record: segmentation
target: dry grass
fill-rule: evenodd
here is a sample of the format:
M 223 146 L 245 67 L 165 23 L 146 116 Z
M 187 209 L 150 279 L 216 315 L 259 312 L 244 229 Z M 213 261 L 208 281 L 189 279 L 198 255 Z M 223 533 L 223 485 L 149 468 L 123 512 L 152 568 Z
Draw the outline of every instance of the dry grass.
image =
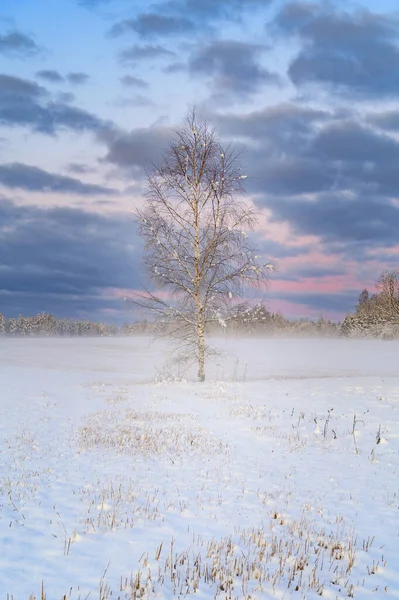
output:
M 111 482 L 97 486 L 92 490 L 83 487 L 79 493 L 80 499 L 86 506 L 86 511 L 78 525 L 79 532 L 84 533 L 102 531 L 115 531 L 122 528 L 124 529 L 133 528 L 139 520 L 144 522 L 151 521 L 162 517 L 159 507 L 161 501 L 155 491 L 143 493 L 139 481 L 126 480 L 123 484 L 115 485 Z
M 193 417 L 175 413 L 164 413 L 153 411 L 137 411 L 129 409 L 123 411 L 106 410 L 95 413 L 88 418 L 84 427 L 79 430 L 78 439 L 78 445 L 81 451 L 86 451 L 95 449 L 112 450 L 120 454 L 149 457 L 164 456 L 173 462 L 193 454 L 207 455 L 215 453 L 228 453 L 228 447 L 198 424 L 193 424 Z
M 106 571 L 99 583 L 99 599 L 129 600 L 150 599 L 160 597 L 181 598 L 203 592 L 214 598 L 251 600 L 261 594 L 270 596 L 293 593 L 297 599 L 306 600 L 311 592 L 323 596 L 331 589 L 335 597 L 349 598 L 361 595 L 368 578 L 378 572 L 379 564 L 373 561 L 367 567 L 361 582 L 352 578 L 352 570 L 360 555 L 364 559 L 374 539 L 365 540 L 359 547 L 353 528 L 347 527 L 340 516 L 331 528 L 317 528 L 305 510 L 299 520 L 291 520 L 277 512 L 271 513 L 268 527 L 237 529 L 232 535 L 219 539 L 206 539 L 200 535 L 193 535 L 190 547 L 183 549 L 176 549 L 174 539 L 167 545 L 161 542 L 151 555 L 144 553 L 139 562 L 139 568 L 127 577 L 121 577 L 117 591 L 106 582 Z M 84 599 L 71 588 L 70 595 L 63 597 L 80 600 Z M 47 599 L 43 590 L 41 600 Z M 33 594 L 29 600 L 35 600 Z

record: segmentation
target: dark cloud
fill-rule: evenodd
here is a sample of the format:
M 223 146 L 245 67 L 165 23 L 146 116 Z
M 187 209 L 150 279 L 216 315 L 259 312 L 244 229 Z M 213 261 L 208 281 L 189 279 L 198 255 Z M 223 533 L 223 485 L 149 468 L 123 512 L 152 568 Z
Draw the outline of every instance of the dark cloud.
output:
M 299 280 L 303 278 L 322 279 L 327 277 L 329 278 L 333 276 L 343 275 L 343 270 L 344 270 L 342 265 L 337 264 L 336 266 L 314 265 L 305 265 L 301 266 L 295 265 L 295 274 Z M 337 255 L 336 259 L 339 264 L 339 258 Z
M 354 290 L 345 292 L 323 293 L 304 293 L 298 292 L 274 293 L 271 287 L 269 296 L 272 299 L 284 300 L 293 304 L 299 305 L 306 308 L 323 313 L 323 311 L 333 311 L 341 314 L 351 311 L 356 303 L 359 295 L 359 290 Z
M 72 93 L 70 92 L 59 92 L 56 97 L 58 102 L 70 104 L 76 100 L 76 96 Z
M 111 30 L 111 35 L 116 36 L 132 32 L 138 35 L 142 38 L 151 38 L 163 36 L 168 36 L 180 34 L 188 34 L 195 29 L 194 23 L 185 17 L 166 16 L 156 13 L 143 13 L 132 19 L 127 19 L 119 22 L 114 25 Z
M 39 168 L 20 163 L 0 164 L 0 184 L 8 188 L 14 188 L 34 192 L 43 192 L 47 193 L 52 192 L 85 195 L 114 195 L 116 190 L 98 185 L 84 183 L 77 179 L 48 172 Z
M 253 10 L 257 8 L 263 8 L 271 4 L 273 0 L 167 0 L 160 3 L 159 2 L 152 4 L 151 8 L 160 12 L 167 14 L 192 14 L 199 18 L 210 19 L 236 17 L 237 14 L 245 10 Z M 104 4 L 110 4 L 115 0 L 77 0 L 78 4 L 88 7 L 95 7 Z
M 273 194 L 280 198 L 280 201 L 285 202 L 280 196 L 288 196 L 317 193 L 330 190 L 333 188 L 337 175 L 337 168 L 320 160 L 298 156 L 283 156 L 270 159 L 262 149 L 247 152 L 247 167 L 245 172 L 248 176 L 247 187 L 249 191 L 260 195 L 267 194 Z
M 46 108 L 49 113 L 49 118 L 52 118 L 52 123 L 46 123 L 43 132 L 49 132 L 63 128 L 81 132 L 86 131 L 97 131 L 106 126 L 106 123 L 95 115 L 81 109 L 64 104 L 55 102 L 47 105 Z
M 314 22 L 315 18 L 323 14 L 323 9 L 319 5 L 305 1 L 300 1 L 296 2 L 288 2 L 284 4 L 279 12 L 278 12 L 272 25 L 284 32 L 291 34 L 296 34 L 301 33 L 304 28 L 310 23 Z
M 87 74 L 82 72 L 71 72 L 66 75 L 68 81 L 73 85 L 81 85 L 87 83 L 87 82 L 90 78 L 91 77 Z
M 62 77 L 57 70 L 41 70 L 36 73 L 36 77 L 37 77 L 46 81 L 50 83 L 60 83 L 64 81 L 63 75 Z
M 121 78 L 121 84 L 127 87 L 134 87 L 143 89 L 147 89 L 149 87 L 148 83 L 143 80 L 143 79 L 135 77 L 130 75 L 127 75 Z
M 371 163 L 357 169 L 348 169 L 348 181 L 351 175 L 354 177 L 353 188 L 366 196 L 397 198 L 397 191 L 399 188 L 399 174 L 398 163 L 391 160 L 388 164 L 380 163 Z
M 257 8 L 262 9 L 271 4 L 272 0 L 170 0 L 166 5 L 168 9 L 185 14 L 192 14 L 199 18 L 212 20 L 222 18 L 227 19 L 231 18 L 236 19 L 237 15 L 245 11 L 252 11 Z
M 91 167 L 85 164 L 81 163 L 71 163 L 67 166 L 67 170 L 72 173 L 78 174 L 82 174 L 93 173 L 95 170 Z
M 355 93 L 365 97 L 380 96 L 396 96 L 399 92 L 399 19 L 392 15 L 382 15 L 359 9 L 351 12 L 340 12 L 334 9 L 332 4 L 314 4 L 307 2 L 290 2 L 285 4 L 275 19 L 274 27 L 285 35 L 297 35 L 304 45 L 289 67 L 289 76 L 296 85 L 311 83 L 331 85 L 344 92 Z
M 224 137 L 244 141 L 247 146 L 246 158 L 249 189 L 258 193 L 264 190 L 271 194 L 294 195 L 342 190 L 350 190 L 370 196 L 396 196 L 399 182 L 399 142 L 391 136 L 377 132 L 368 123 L 340 117 L 340 114 L 289 104 L 281 104 L 276 106 L 245 114 L 218 115 L 214 117 Z
M 259 194 L 293 195 L 317 192 L 330 189 L 334 184 L 337 174 L 337 165 L 321 159 L 312 149 L 320 129 L 334 121 L 334 116 L 325 111 L 285 103 L 244 114 L 219 114 L 213 117 L 225 139 L 245 141 L 246 151 L 243 156 L 246 165 L 245 171 L 248 176 L 247 184 L 248 190 Z
M 219 130 L 224 137 L 243 141 L 254 149 L 251 153 L 251 162 L 259 163 L 259 149 L 264 157 L 267 152 L 268 160 L 283 159 L 292 153 L 295 147 L 295 155 L 306 152 L 314 139 L 317 129 L 321 124 L 330 122 L 335 117 L 328 112 L 308 107 L 298 106 L 291 103 L 283 103 L 260 110 L 244 114 L 215 115 L 214 120 L 218 123 Z
M 396 197 L 399 183 L 399 171 L 397 167 L 399 160 L 399 142 L 385 134 L 377 134 L 369 127 L 352 122 L 344 121 L 331 124 L 322 129 L 315 138 L 311 151 L 316 156 L 328 167 L 334 170 L 334 164 L 336 171 L 336 178 L 335 185 L 343 189 L 351 189 L 357 193 L 361 192 L 366 196 L 382 197 L 387 196 Z
M 61 129 L 65 129 L 82 132 L 87 131 L 96 131 L 108 125 L 91 113 L 58 101 L 52 101 L 47 91 L 41 86 L 34 82 L 16 77 L 0 74 L 0 124 L 12 126 L 26 126 L 36 131 L 47 134 L 52 134 Z
M 393 160 L 397 163 L 399 159 L 399 146 L 398 142 L 386 135 L 377 134 L 372 130 L 357 123 L 352 121 L 343 121 L 331 124 L 323 128 L 314 140 L 313 149 L 316 156 L 330 160 L 349 162 L 355 161 L 360 162 L 385 162 L 388 160 Z
M 181 35 L 188 37 L 195 32 L 205 31 L 208 33 L 214 30 L 215 22 L 221 19 L 237 21 L 246 10 L 251 15 L 256 8 L 265 9 L 273 0 L 169 0 L 161 3 L 155 3 L 151 5 L 151 11 L 141 13 L 137 16 L 119 21 L 110 29 L 110 34 L 116 37 L 128 33 L 133 33 L 143 38 L 154 38 Z
M 384 130 L 395 132 L 399 131 L 399 110 L 387 110 L 385 111 L 371 113 L 367 116 L 367 120 L 370 124 L 380 128 Z
M 45 96 L 47 93 L 45 89 L 34 82 L 13 76 L 2 74 L 0 74 L 0 101 L 12 97 L 16 97 L 16 99 L 23 97 L 36 98 Z
M 260 58 L 265 49 L 263 46 L 231 40 L 218 40 L 205 45 L 200 45 L 190 58 L 185 68 L 194 76 L 211 77 L 210 86 L 214 92 L 221 95 L 246 97 L 258 91 L 266 84 L 274 84 L 279 83 L 279 77 L 261 65 Z
M 265 108 L 261 110 L 245 114 L 231 115 L 221 115 L 216 118 L 221 129 L 224 133 L 254 140 L 258 140 L 262 141 L 266 138 L 281 139 L 285 137 L 291 142 L 298 136 L 307 136 L 311 133 L 313 124 L 331 119 L 331 115 L 327 111 L 314 109 L 310 107 L 299 106 L 291 103 L 282 103 L 277 105 Z
M 40 52 L 40 48 L 31 37 L 17 31 L 13 31 L 5 34 L 0 34 L 0 53 L 12 57 L 18 57 L 27 58 Z
M 110 163 L 118 166 L 135 174 L 140 173 L 143 167 L 149 167 L 160 160 L 162 153 L 170 139 L 171 133 L 171 129 L 164 127 L 151 127 L 149 128 L 138 128 L 133 130 L 129 133 L 115 129 L 106 131 L 100 135 L 100 140 L 108 146 L 108 151 L 103 160 Z
M 170 0 L 163 3 L 155 5 L 160 14 L 171 16 L 179 17 L 188 15 L 193 25 L 198 32 L 204 31 L 208 33 L 211 26 L 214 31 L 218 21 L 222 20 L 227 21 L 239 21 L 245 13 L 254 17 L 254 11 L 258 9 L 264 11 L 271 4 L 273 0 Z
M 112 308 L 124 311 L 123 302 L 104 298 L 106 288 L 135 288 L 138 284 L 137 256 L 140 250 L 137 246 L 134 225 L 128 215 L 114 216 L 104 216 L 70 208 L 59 208 L 43 209 L 32 206 L 21 206 L 4 199 L 0 203 L 0 221 L 3 227 L 0 233 L 0 251 L 2 267 L 0 310 L 8 316 L 15 316 L 19 313 L 30 314 L 41 311 L 51 311 L 57 316 L 79 317 L 85 314 L 97 318 L 103 309 Z
M 134 64 L 140 61 L 147 60 L 151 60 L 163 57 L 171 57 L 175 56 L 175 53 L 159 45 L 146 45 L 144 46 L 134 45 L 125 49 L 119 53 L 119 59 L 121 63 L 126 64 Z
M 276 220 L 289 222 L 296 233 L 316 235 L 326 242 L 334 242 L 338 241 L 342 244 L 352 241 L 367 241 L 371 245 L 382 244 L 386 246 L 392 246 L 397 245 L 397 233 L 399 225 L 399 209 L 388 201 L 383 201 L 379 198 L 367 198 L 341 193 L 321 193 L 314 201 L 301 198 L 290 198 L 283 201 L 277 197 L 271 197 L 267 198 L 267 204 L 272 210 L 273 216 Z

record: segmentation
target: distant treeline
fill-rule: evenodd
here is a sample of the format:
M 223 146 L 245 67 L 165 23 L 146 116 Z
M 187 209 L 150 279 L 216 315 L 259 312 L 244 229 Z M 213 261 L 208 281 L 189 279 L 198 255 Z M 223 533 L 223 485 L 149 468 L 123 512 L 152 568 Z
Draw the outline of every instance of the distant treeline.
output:
M 353 313 L 348 313 L 342 322 L 332 322 L 321 317 L 316 321 L 304 318 L 295 320 L 285 318 L 282 314 L 268 311 L 266 305 L 261 303 L 240 310 L 228 320 L 216 319 L 207 324 L 207 334 L 230 336 L 242 335 L 255 336 L 312 337 L 368 337 L 382 339 L 399 339 L 399 270 L 391 272 L 383 272 L 377 283 L 377 292 L 371 295 L 366 288 L 361 293 Z M 132 324 L 126 324 L 120 327 L 90 320 L 58 319 L 49 313 L 41 313 L 31 317 L 20 316 L 16 318 L 5 318 L 0 312 L 0 335 L 12 336 L 106 336 L 147 335 L 151 336 L 166 335 L 175 328 L 174 323 L 154 322 L 145 320 Z
M 119 328 L 115 326 L 88 320 L 80 320 L 76 321 L 62 318 L 58 319 L 52 315 L 47 313 L 40 313 L 34 316 L 23 316 L 21 315 L 16 318 L 6 318 L 0 312 L 0 334 L 11 336 L 108 336 L 112 336 L 118 334 Z
M 62 318 L 58 319 L 49 313 L 40 313 L 34 316 L 19 316 L 15 318 L 6 318 L 0 312 L 0 335 L 25 337 L 42 336 L 65 336 L 69 337 L 86 336 L 165 335 L 173 328 L 173 323 L 153 322 L 145 320 L 131 324 L 125 324 L 120 327 L 90 320 L 74 320 Z M 270 313 L 262 303 L 257 305 L 226 321 L 216 321 L 208 325 L 208 334 L 223 335 L 247 335 L 254 336 L 277 335 L 314 336 L 334 336 L 339 335 L 339 325 L 323 318 L 316 321 L 302 319 L 294 321 L 284 318 L 280 313 Z
M 366 288 L 360 293 L 354 313 L 347 314 L 340 327 L 341 334 L 350 337 L 370 337 L 382 339 L 399 339 L 399 270 L 393 271 L 384 271 L 380 276 L 376 286 L 377 292 L 371 295 Z

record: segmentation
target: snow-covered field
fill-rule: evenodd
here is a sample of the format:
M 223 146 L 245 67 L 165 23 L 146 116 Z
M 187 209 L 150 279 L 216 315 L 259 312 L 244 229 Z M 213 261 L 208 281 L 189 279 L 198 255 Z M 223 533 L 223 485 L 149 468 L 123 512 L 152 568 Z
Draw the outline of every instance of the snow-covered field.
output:
M 172 380 L 163 365 L 170 352 L 166 346 L 144 339 L 0 339 L 0 598 L 22 600 L 45 597 L 49 600 L 74 599 L 182 598 L 194 595 L 197 599 L 220 598 L 399 598 L 399 342 L 337 340 L 219 340 L 218 345 L 228 353 L 209 369 L 209 380 L 204 384 Z

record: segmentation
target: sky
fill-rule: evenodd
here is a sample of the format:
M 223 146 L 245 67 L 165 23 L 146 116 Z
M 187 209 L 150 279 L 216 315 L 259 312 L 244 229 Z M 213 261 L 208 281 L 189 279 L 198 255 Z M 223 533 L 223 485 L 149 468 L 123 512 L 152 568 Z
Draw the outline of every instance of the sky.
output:
M 0 311 L 7 317 L 47 311 L 59 317 L 92 319 L 120 323 L 133 319 L 123 299 L 143 287 L 142 250 L 132 215 L 144 197 L 146 168 L 158 162 L 175 126 L 180 126 L 189 107 L 214 124 L 222 141 L 242 147 L 248 198 L 260 213 L 253 239 L 267 260 L 272 259 L 276 267 L 267 290 L 259 292 L 271 310 L 292 317 L 341 319 L 355 304 L 363 287 L 372 288 L 382 271 L 399 267 L 399 12 L 396 0 L 363 1 L 209 0 L 37 0 L 2 0 L 0 7 Z

